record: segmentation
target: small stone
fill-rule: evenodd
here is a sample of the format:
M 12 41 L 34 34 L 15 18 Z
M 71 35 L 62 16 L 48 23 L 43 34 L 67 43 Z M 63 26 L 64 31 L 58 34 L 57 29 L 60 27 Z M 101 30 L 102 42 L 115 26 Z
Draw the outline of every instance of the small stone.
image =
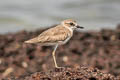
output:
M 3 76 L 4 77 L 8 76 L 8 75 L 14 71 L 15 70 L 11 67 L 9 68 L 8 68 L 4 71 Z
M 68 61 L 68 57 L 66 56 L 64 56 L 63 59 L 64 62 L 67 62 Z
M 114 35 L 112 35 L 111 38 L 112 41 L 116 40 L 116 36 Z
M 22 66 L 25 68 L 29 67 L 27 66 L 29 65 L 25 62 L 22 62 Z

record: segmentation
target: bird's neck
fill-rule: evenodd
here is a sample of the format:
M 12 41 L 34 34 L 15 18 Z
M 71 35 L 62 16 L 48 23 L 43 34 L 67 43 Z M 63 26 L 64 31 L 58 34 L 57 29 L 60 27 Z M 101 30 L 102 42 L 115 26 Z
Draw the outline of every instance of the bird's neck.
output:
M 73 29 L 67 26 L 63 25 L 63 26 L 69 30 L 69 31 L 73 33 Z
M 68 30 L 70 34 L 69 35 L 71 38 L 73 34 L 73 32 L 74 30 L 72 28 L 65 26 L 63 26 L 64 28 Z

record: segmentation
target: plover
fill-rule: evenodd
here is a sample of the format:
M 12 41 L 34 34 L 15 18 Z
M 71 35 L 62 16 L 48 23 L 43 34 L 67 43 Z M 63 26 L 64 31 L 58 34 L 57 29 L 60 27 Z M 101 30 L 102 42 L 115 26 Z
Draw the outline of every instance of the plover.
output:
M 70 39 L 73 35 L 73 31 L 78 28 L 79 28 L 83 29 L 84 27 L 78 25 L 75 20 L 69 19 L 62 21 L 61 24 L 58 25 L 43 32 L 38 36 L 32 39 L 25 41 L 25 43 L 33 43 L 40 44 L 46 46 L 54 46 L 54 49 L 52 53 L 53 58 L 54 62 L 56 68 L 58 68 L 58 66 L 56 62 L 56 60 L 55 53 L 58 46 L 58 45 L 62 45 L 66 43 L 66 41 L 67 43 L 69 39 L 70 41 Z

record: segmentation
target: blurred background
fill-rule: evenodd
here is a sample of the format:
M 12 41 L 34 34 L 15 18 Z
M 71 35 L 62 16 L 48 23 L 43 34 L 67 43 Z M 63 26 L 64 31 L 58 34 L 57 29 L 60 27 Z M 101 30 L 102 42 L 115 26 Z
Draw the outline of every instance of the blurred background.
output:
M 120 0 L 0 0 L 0 80 L 1 80 L 1 77 L 4 78 L 8 77 L 12 75 L 16 77 L 23 76 L 32 73 L 34 73 L 42 71 L 47 71 L 54 68 L 53 58 L 52 57 L 50 53 L 52 52 L 52 47 L 48 47 L 37 45 L 26 44 L 23 42 L 39 35 L 44 29 L 40 29 L 43 28 L 51 27 L 54 25 L 58 24 L 63 20 L 70 18 L 75 19 L 78 23 L 80 26 L 84 26 L 85 28 L 86 29 L 80 31 L 80 32 L 75 31 L 74 35 L 66 45 L 60 46 L 56 52 L 57 62 L 59 66 L 65 67 L 78 68 L 83 65 L 84 66 L 90 66 L 94 68 L 98 68 L 101 71 L 112 74 L 115 76 L 120 76 L 120 5 Z M 118 80 L 120 80 L 120 77 L 119 78 Z M 102 29 L 105 28 L 107 29 Z M 26 30 L 28 31 L 23 31 Z
M 0 0 L 0 33 L 13 32 L 14 32 L 25 29 L 28 30 L 33 30 L 39 28 L 47 27 L 52 25 L 57 24 L 61 21 L 65 19 L 72 18 L 78 21 L 79 24 L 87 27 L 85 30 L 99 30 L 102 28 L 115 28 L 114 26 L 120 23 L 120 0 L 56 0 L 58 1 L 54 0 Z

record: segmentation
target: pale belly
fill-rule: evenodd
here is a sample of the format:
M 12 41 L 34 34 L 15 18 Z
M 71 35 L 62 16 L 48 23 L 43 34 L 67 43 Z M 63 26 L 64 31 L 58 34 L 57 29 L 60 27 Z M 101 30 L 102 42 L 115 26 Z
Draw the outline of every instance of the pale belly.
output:
M 39 44 L 43 46 L 48 46 L 61 45 L 66 44 L 70 39 L 72 37 L 68 37 L 66 40 L 62 41 L 52 42 L 40 43 Z

